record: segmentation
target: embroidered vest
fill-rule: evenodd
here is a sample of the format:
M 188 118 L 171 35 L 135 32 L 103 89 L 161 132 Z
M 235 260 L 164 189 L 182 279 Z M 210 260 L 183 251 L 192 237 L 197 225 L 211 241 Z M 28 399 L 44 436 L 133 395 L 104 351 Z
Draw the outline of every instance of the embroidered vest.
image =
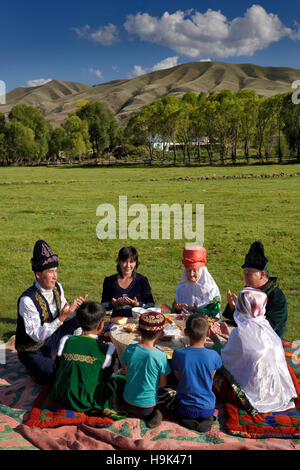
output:
M 52 314 L 48 303 L 44 296 L 41 293 L 34 284 L 30 288 L 25 291 L 20 297 L 18 301 L 18 313 L 16 335 L 15 346 L 18 352 L 29 351 L 34 351 L 40 348 L 44 343 L 44 341 L 37 342 L 30 338 L 30 336 L 26 333 L 24 321 L 23 317 L 19 313 L 19 307 L 20 299 L 25 296 L 30 297 L 34 304 L 40 316 L 41 324 L 42 325 L 46 322 L 51 322 L 55 319 Z M 57 282 L 53 290 L 53 292 L 58 314 L 60 314 L 61 308 L 61 291 Z

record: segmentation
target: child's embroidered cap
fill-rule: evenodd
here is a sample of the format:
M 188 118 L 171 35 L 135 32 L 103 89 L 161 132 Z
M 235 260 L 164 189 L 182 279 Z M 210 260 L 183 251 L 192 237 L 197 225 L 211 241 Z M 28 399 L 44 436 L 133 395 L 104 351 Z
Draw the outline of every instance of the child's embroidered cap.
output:
M 163 330 L 164 328 L 165 322 L 165 318 L 163 314 L 158 312 L 150 311 L 144 313 L 140 315 L 139 320 L 139 328 L 143 330 L 154 332 L 158 332 Z

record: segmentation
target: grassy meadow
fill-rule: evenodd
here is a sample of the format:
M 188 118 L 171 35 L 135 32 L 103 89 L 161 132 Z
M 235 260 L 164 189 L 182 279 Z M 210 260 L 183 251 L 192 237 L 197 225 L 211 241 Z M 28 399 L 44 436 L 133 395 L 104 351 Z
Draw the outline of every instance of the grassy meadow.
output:
M 243 286 L 242 263 L 251 243 L 259 239 L 263 242 L 269 263 L 270 275 L 277 276 L 288 301 L 289 316 L 285 339 L 292 340 L 300 339 L 300 327 L 299 323 L 300 301 L 299 297 L 300 277 L 299 259 L 300 253 L 300 178 L 296 175 L 300 170 L 300 165 L 255 165 L 249 166 L 162 168 L 79 167 L 37 167 L 15 168 L 1 167 L 0 172 L 0 254 L 1 272 L 0 295 L 0 339 L 6 340 L 15 333 L 18 297 L 33 281 L 30 260 L 36 239 L 44 239 L 59 256 L 59 280 L 63 285 L 67 299 L 88 293 L 91 300 L 101 300 L 103 278 L 115 272 L 117 252 L 123 245 L 133 245 L 138 249 L 140 262 L 139 272 L 148 276 L 156 303 L 172 303 L 182 270 L 181 257 L 185 240 L 174 240 L 171 232 L 171 239 L 113 239 L 99 240 L 96 233 L 96 227 L 101 218 L 96 215 L 97 206 L 104 203 L 112 203 L 118 214 L 119 196 L 127 196 L 128 209 L 132 204 L 144 204 L 150 210 L 151 204 L 204 204 L 204 244 L 207 250 L 208 262 L 207 266 L 220 288 L 222 297 L 222 308 L 226 303 L 226 292 L 228 288 L 237 293 Z

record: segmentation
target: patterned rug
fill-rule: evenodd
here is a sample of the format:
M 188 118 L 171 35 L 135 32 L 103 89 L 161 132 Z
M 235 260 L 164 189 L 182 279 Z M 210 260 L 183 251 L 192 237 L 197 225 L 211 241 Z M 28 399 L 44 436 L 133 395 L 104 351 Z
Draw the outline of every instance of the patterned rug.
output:
M 293 347 L 291 343 L 284 341 L 283 344 L 288 365 L 298 397 L 295 401 L 295 408 L 282 412 L 258 413 L 252 416 L 245 411 L 229 403 L 225 403 L 224 407 L 225 415 L 225 422 L 228 432 L 233 435 L 246 438 L 265 438 L 274 437 L 286 439 L 290 438 L 299 439 L 300 437 L 300 359 L 298 347 Z
M 85 423 L 93 423 L 97 424 L 97 427 L 107 427 L 113 424 L 113 420 L 106 416 L 100 415 L 93 415 L 75 411 L 75 410 L 65 408 L 60 403 L 51 401 L 47 398 L 49 387 L 45 386 L 41 391 L 35 401 L 27 419 L 25 423 L 29 427 L 51 428 L 63 425 Z M 116 420 L 116 415 L 111 414 Z
M 134 418 L 114 419 L 113 423 L 104 428 L 102 423 L 98 424 L 90 422 L 84 422 L 58 426 L 54 428 L 50 427 L 32 427 L 25 424 L 33 408 L 33 404 L 43 388 L 33 383 L 18 360 L 14 344 L 14 337 L 5 346 L 5 363 L 0 363 L 0 450 L 136 450 L 296 450 L 300 450 L 300 439 L 260 438 L 251 438 L 232 435 L 228 433 L 225 422 L 224 407 L 218 403 L 215 413 L 215 421 L 210 431 L 206 433 L 200 433 L 186 429 L 171 420 L 165 419 L 159 427 L 154 429 L 149 429 L 143 420 L 139 420 Z M 293 353 L 291 349 L 290 359 Z

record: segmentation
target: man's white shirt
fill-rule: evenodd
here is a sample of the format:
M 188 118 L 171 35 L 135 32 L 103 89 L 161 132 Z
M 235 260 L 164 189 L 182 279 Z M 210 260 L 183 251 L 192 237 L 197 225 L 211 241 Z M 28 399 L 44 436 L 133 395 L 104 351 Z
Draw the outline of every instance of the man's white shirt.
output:
M 46 322 L 42 325 L 40 319 L 40 315 L 34 303 L 30 297 L 24 296 L 20 299 L 19 308 L 19 313 L 24 319 L 25 330 L 29 337 L 36 342 L 44 341 L 54 333 L 62 324 L 58 318 L 59 314 L 54 297 L 53 290 L 44 290 L 35 279 L 35 285 L 40 292 L 47 300 L 52 315 L 55 320 L 50 323 Z M 61 293 L 61 304 L 60 308 L 63 309 L 67 302 L 65 298 L 63 289 L 61 284 L 58 283 Z M 67 320 L 71 319 L 76 314 L 72 314 Z

